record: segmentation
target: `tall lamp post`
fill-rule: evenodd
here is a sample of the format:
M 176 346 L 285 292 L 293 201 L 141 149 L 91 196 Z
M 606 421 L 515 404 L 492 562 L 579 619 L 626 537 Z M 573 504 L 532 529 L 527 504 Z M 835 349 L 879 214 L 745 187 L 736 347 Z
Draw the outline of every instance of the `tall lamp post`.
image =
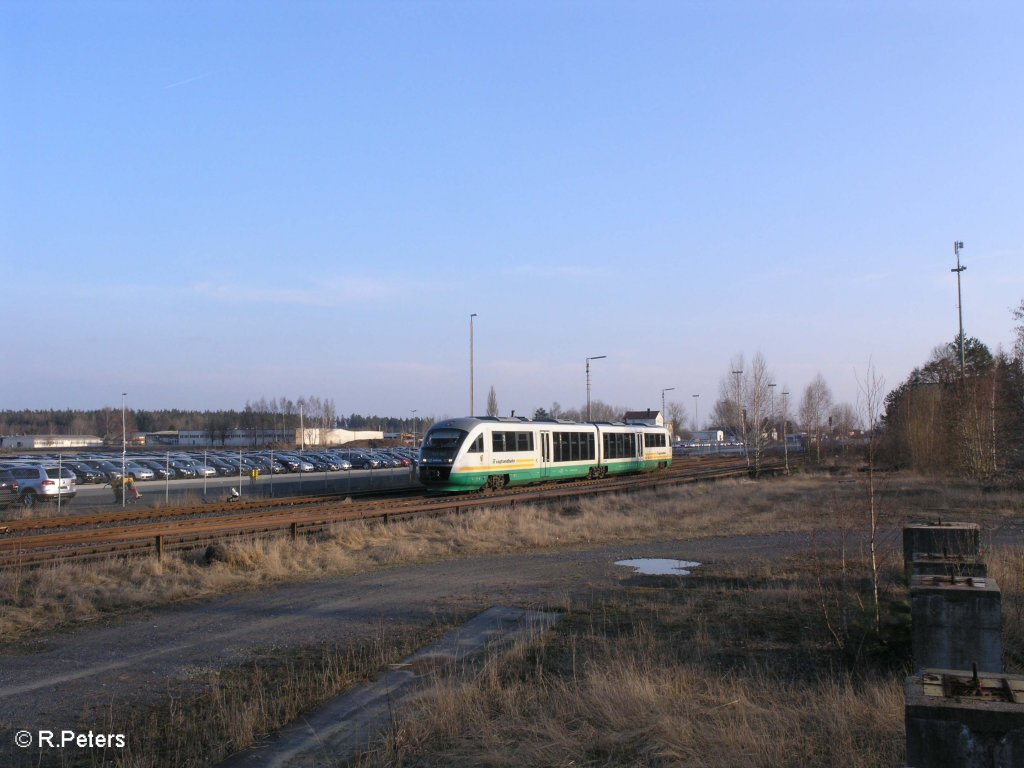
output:
M 590 369 L 590 360 L 604 359 L 608 356 L 604 355 L 600 355 L 586 358 L 586 380 L 587 402 L 587 421 L 591 421 L 591 392 Z
M 124 508 L 126 504 L 125 482 L 124 484 L 126 469 L 126 392 L 122 392 L 122 458 L 121 487 L 122 507 Z
M 469 416 L 473 417 L 475 413 L 475 399 L 474 376 L 474 323 L 473 319 L 478 316 L 476 312 L 470 315 L 470 411 Z
M 961 240 L 954 242 L 954 250 L 957 260 L 957 267 L 950 270 L 957 274 L 958 309 L 959 323 L 959 337 L 961 372 L 961 378 L 963 379 L 965 375 L 965 352 L 962 313 L 961 284 L 961 273 L 966 270 L 966 266 L 960 265 L 960 250 L 965 246 Z
M 767 384 L 768 388 L 770 389 L 771 395 L 771 411 L 772 429 L 772 433 L 774 433 L 774 420 L 775 416 L 774 405 L 774 394 L 776 383 L 772 382 Z M 773 440 L 774 439 L 771 434 L 770 436 Z
M 788 441 L 786 433 L 788 416 L 787 400 L 789 392 L 785 390 L 781 393 L 783 398 L 783 412 L 782 416 L 783 432 L 784 453 L 785 459 L 785 469 L 787 475 L 789 473 L 788 454 Z
M 694 422 L 694 431 L 699 431 L 699 426 L 698 407 L 700 394 L 693 394 L 692 397 L 694 400 L 695 415 Z
M 662 409 L 661 411 L 664 425 L 666 416 L 665 409 L 665 393 L 668 391 L 674 391 L 676 387 L 671 387 L 667 388 L 662 388 L 661 393 Z

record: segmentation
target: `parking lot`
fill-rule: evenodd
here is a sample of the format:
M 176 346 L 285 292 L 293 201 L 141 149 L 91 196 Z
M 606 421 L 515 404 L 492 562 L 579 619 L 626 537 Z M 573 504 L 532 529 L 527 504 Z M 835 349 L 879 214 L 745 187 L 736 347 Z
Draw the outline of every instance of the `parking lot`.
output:
M 123 503 L 115 491 L 121 484 L 122 472 L 127 484 L 124 502 L 150 505 L 224 500 L 229 497 L 272 496 L 329 493 L 356 493 L 416 486 L 416 458 L 411 449 L 398 447 L 383 449 L 344 448 L 301 451 L 176 451 L 91 454 L 87 453 L 0 457 L 0 481 L 7 477 L 14 490 L 5 493 L 0 503 L 31 508 L 38 504 L 86 506 Z

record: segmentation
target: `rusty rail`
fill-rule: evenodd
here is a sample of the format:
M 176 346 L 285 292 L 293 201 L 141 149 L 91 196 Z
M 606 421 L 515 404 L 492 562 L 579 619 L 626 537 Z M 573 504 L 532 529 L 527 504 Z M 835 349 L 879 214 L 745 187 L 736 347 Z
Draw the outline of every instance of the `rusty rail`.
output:
M 595 493 L 612 493 L 748 474 L 750 469 L 742 459 L 703 459 L 675 463 L 671 470 L 609 479 L 525 487 L 499 493 L 381 500 L 354 503 L 334 497 L 297 497 L 226 504 L 116 512 L 6 522 L 0 533 L 0 568 L 36 566 L 48 563 L 153 554 L 159 557 L 170 551 L 201 547 L 213 541 L 231 537 L 287 535 L 293 539 L 346 522 L 389 522 L 423 516 L 455 514 L 482 507 L 547 502 Z M 761 469 L 774 472 L 782 467 L 770 463 Z

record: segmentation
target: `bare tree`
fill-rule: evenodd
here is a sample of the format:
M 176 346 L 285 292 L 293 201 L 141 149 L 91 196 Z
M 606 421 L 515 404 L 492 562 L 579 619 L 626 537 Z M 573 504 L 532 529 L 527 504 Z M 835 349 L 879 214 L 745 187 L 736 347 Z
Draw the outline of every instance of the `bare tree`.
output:
M 813 434 L 816 447 L 818 464 L 821 460 L 821 443 L 827 416 L 831 408 L 832 402 L 831 390 L 819 372 L 811 383 L 806 387 L 799 409 L 799 416 L 803 429 L 809 433 Z
M 848 437 L 860 426 L 860 419 L 857 413 L 856 408 L 848 403 L 839 403 L 834 405 L 829 413 L 829 420 L 832 426 L 832 431 L 834 435 Z
M 617 421 L 622 419 L 625 409 L 609 405 L 601 401 L 597 400 L 591 402 L 590 408 L 592 421 Z
M 719 393 L 719 398 L 712 411 L 711 418 L 719 426 L 731 432 L 736 439 L 745 440 L 745 431 L 743 401 L 743 356 L 739 355 L 731 361 L 729 370 L 720 382 Z
M 745 377 L 745 407 L 750 425 L 749 436 L 753 451 L 755 473 L 759 472 L 764 450 L 768 436 L 767 432 L 770 420 L 769 405 L 771 394 L 770 384 L 772 377 L 763 354 L 757 351 L 752 359 L 749 372 Z
M 676 440 L 685 429 L 686 414 L 683 405 L 677 402 L 668 402 L 667 407 L 669 421 L 672 437 Z
M 880 511 L 876 483 L 877 440 L 878 426 L 884 402 L 884 379 L 878 375 L 870 359 L 863 381 L 858 377 L 861 410 L 868 433 L 867 460 L 867 503 L 869 534 L 870 562 L 871 567 L 875 630 L 877 634 L 880 630 L 879 584 L 880 580 L 877 556 L 878 530 Z
M 499 407 L 496 392 L 494 386 L 492 385 L 489 391 L 487 400 L 486 415 L 488 416 L 495 417 L 499 415 Z

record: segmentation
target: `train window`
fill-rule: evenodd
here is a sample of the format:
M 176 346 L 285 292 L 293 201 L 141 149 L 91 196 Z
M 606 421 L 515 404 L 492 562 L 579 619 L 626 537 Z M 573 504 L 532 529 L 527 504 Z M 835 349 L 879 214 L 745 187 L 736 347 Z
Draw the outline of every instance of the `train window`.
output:
M 434 459 L 446 459 L 453 458 L 462 441 L 466 436 L 466 432 L 462 430 L 443 428 L 439 428 L 430 431 L 426 434 L 422 447 L 422 453 L 425 458 Z
M 604 457 L 608 459 L 631 458 L 635 457 L 638 443 L 636 434 L 611 433 L 613 434 L 604 433 L 603 438 Z
M 534 441 L 532 432 L 494 432 L 492 435 L 492 450 L 496 452 L 529 451 L 534 451 Z
M 565 432 L 557 432 L 553 434 L 554 442 L 554 461 L 559 462 L 570 461 L 569 437 L 569 433 Z
M 484 441 L 483 438 L 483 434 L 479 434 L 476 438 L 471 445 L 467 450 L 470 453 L 482 453 L 484 449 L 483 445 Z
M 664 447 L 666 444 L 665 434 L 658 433 L 660 434 L 644 434 L 644 443 L 645 447 Z
M 463 430 L 440 428 L 429 432 L 425 439 L 425 443 L 428 447 L 437 448 L 446 448 L 455 447 L 465 434 Z
M 560 462 L 588 460 L 593 461 L 596 457 L 596 444 L 594 434 L 585 432 L 553 432 L 552 436 L 553 446 L 553 461 Z

